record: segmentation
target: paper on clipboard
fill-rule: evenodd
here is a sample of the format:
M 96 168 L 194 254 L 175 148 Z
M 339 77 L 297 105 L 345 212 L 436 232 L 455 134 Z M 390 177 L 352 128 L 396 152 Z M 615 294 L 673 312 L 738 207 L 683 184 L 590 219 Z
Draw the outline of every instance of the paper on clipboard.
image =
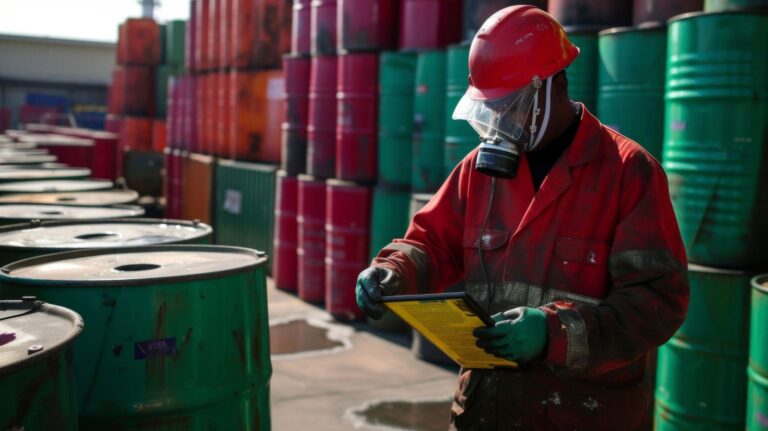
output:
M 454 293 L 419 295 L 385 296 L 383 300 L 386 307 L 406 322 L 457 363 L 466 368 L 476 368 L 517 367 L 517 363 L 490 355 L 475 345 L 476 339 L 472 333 L 474 329 L 492 323 L 490 320 L 464 292 Z

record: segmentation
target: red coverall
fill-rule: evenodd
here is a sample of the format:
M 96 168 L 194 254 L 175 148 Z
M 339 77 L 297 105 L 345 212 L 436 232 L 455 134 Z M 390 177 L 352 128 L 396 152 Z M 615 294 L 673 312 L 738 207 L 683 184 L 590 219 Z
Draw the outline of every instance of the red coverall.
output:
M 489 296 L 479 258 L 479 246 L 493 287 L 491 314 L 520 306 L 537 307 L 547 312 L 548 345 L 542 357 L 515 370 L 461 370 L 452 411 L 452 430 L 631 430 L 649 428 L 653 396 L 648 353 L 668 340 L 684 320 L 688 302 L 687 260 L 669 197 L 666 176 L 658 162 L 637 144 L 603 125 L 583 107 L 581 121 L 573 142 L 547 175 L 538 192 L 534 192 L 530 171 L 524 156 L 515 179 L 498 179 L 493 204 L 485 231 L 481 232 L 491 190 L 491 178 L 474 170 L 477 149 L 458 165 L 428 205 L 415 215 L 405 237 L 383 248 L 372 265 L 393 269 L 400 275 L 400 293 L 439 292 L 463 280 L 467 291 L 483 307 Z

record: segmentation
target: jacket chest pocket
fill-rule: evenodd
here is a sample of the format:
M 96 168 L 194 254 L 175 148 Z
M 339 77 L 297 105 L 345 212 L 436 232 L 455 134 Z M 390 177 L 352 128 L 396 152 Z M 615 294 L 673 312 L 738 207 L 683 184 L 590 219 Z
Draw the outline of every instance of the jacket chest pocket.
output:
M 480 281 L 484 279 L 480 262 L 480 252 L 482 252 L 482 258 L 490 279 L 500 279 L 503 273 L 504 263 L 506 252 L 506 246 L 509 240 L 511 234 L 509 231 L 493 229 L 465 228 L 463 239 L 465 274 L 465 279 L 473 281 Z
M 608 260 L 611 247 L 607 241 L 566 237 L 557 237 L 554 252 L 556 260 L 554 267 L 555 271 L 552 278 L 552 287 L 563 290 L 575 292 L 597 298 L 604 298 L 607 294 L 609 281 Z

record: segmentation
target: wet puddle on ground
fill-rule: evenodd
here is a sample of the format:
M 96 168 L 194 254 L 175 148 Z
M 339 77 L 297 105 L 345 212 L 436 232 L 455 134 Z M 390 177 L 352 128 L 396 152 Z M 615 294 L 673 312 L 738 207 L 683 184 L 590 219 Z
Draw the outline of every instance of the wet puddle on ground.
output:
M 305 319 L 296 319 L 273 323 L 270 327 L 270 351 L 273 356 L 284 357 L 303 356 L 326 353 L 332 353 L 349 348 L 348 334 L 341 334 L 330 325 L 324 322 L 311 322 Z
M 451 400 L 409 401 L 391 400 L 389 401 L 382 401 L 366 405 L 364 408 L 353 411 L 354 420 L 358 426 L 366 425 L 381 429 L 419 431 L 443 431 L 447 429 L 450 421 Z

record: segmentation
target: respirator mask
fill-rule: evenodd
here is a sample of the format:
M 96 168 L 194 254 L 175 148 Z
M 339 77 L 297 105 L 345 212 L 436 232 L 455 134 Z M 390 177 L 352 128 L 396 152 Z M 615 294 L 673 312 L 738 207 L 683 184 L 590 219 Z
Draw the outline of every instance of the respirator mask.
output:
M 550 117 L 551 76 L 544 81 L 535 76 L 531 84 L 508 95 L 492 100 L 478 100 L 471 97 L 469 91 L 464 95 L 457 105 L 452 116 L 453 120 L 466 120 L 479 135 L 481 141 L 475 167 L 481 173 L 495 177 L 512 178 L 516 177 L 521 152 L 530 152 L 538 146 L 546 130 Z M 542 85 L 546 85 L 545 92 L 546 96 L 544 101 L 539 100 L 539 90 Z M 545 105 L 540 127 L 537 125 L 542 114 L 541 105 Z M 530 126 L 526 125 L 530 117 Z

